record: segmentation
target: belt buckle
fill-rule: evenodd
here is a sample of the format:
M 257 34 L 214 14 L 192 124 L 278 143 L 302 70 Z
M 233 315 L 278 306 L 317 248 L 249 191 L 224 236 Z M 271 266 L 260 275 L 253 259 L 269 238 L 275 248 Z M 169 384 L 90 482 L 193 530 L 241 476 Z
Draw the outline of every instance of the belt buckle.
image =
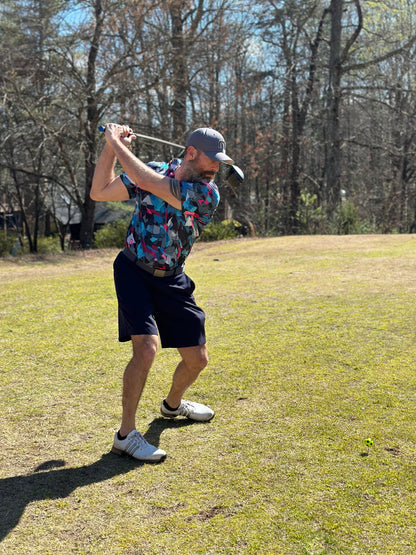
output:
M 166 273 L 166 270 L 156 269 L 154 269 L 153 275 L 156 277 L 164 277 Z

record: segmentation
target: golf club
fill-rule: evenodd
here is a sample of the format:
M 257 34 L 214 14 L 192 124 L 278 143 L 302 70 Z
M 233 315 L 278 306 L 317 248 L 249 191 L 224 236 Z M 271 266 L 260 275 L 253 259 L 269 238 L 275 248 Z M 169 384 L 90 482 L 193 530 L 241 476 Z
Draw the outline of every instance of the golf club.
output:
M 242 170 L 238 166 L 223 163 L 227 167 L 226 180 L 229 185 L 234 188 L 238 186 L 243 182 L 244 178 L 244 174 Z M 152 141 L 157 142 L 179 148 L 183 151 L 185 148 L 185 146 L 161 139 L 157 138 L 134 132 L 134 135 L 139 138 Z M 105 126 L 101 125 L 97 128 L 101 133 L 105 132 Z

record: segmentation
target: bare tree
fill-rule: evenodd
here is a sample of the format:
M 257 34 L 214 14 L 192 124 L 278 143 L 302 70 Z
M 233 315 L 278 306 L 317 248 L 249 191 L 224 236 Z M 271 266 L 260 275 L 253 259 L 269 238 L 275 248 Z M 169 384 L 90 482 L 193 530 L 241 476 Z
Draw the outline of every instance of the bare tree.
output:
M 342 95 L 341 81 L 342 75 L 346 70 L 345 66 L 351 49 L 358 37 L 363 27 L 363 21 L 360 0 L 353 1 L 356 10 L 357 22 L 354 30 L 343 45 L 342 38 L 344 8 L 345 0 L 332 0 L 329 9 L 331 24 L 327 94 L 327 108 L 324 176 L 323 181 L 326 201 L 329 215 L 337 208 L 340 202 L 341 149 L 340 120 L 340 106 Z
M 283 62 L 283 75 L 280 68 L 275 71 L 282 79 L 283 84 L 282 107 L 282 132 L 279 151 L 280 155 L 280 173 L 283 226 L 286 233 L 296 233 L 300 231 L 298 218 L 301 195 L 300 173 L 306 170 L 302 162 L 305 127 L 316 85 L 319 50 L 322 41 L 325 22 L 329 9 L 321 9 L 320 2 L 310 2 L 299 6 L 297 2 L 283 3 L 268 0 L 267 4 L 274 9 L 266 21 L 264 40 L 275 47 Z

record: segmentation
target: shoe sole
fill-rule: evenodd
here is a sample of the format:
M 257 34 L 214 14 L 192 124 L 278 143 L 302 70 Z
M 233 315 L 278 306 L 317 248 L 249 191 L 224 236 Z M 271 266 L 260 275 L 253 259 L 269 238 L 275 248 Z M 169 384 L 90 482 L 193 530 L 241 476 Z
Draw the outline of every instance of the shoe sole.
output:
M 111 447 L 111 452 L 119 456 L 131 458 L 137 461 L 153 463 L 157 463 L 162 461 L 165 460 L 167 455 L 162 455 L 160 458 L 156 459 L 140 459 L 132 456 L 123 450 L 117 448 L 113 445 L 112 449 Z
M 180 415 L 172 415 L 166 414 L 161 411 L 161 415 L 165 418 L 173 419 L 178 417 Z
M 213 415 L 206 419 L 196 419 L 188 416 L 184 417 L 187 418 L 189 420 L 196 422 L 208 422 L 214 418 L 215 414 L 215 412 Z M 162 416 L 165 418 L 173 419 L 181 416 L 183 415 L 173 415 L 165 414 L 164 412 L 160 411 Z

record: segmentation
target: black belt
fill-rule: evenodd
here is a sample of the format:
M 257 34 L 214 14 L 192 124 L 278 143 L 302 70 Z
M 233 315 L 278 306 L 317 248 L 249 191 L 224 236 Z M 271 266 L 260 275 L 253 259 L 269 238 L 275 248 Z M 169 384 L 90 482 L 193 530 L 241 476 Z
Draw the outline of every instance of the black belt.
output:
M 123 251 L 123 253 L 128 259 L 136 264 L 140 268 L 144 270 L 152 275 L 156 277 L 167 277 L 179 274 L 183 272 L 183 266 L 178 267 L 171 270 L 166 270 L 157 268 L 153 268 L 138 259 L 130 249 L 126 247 Z

